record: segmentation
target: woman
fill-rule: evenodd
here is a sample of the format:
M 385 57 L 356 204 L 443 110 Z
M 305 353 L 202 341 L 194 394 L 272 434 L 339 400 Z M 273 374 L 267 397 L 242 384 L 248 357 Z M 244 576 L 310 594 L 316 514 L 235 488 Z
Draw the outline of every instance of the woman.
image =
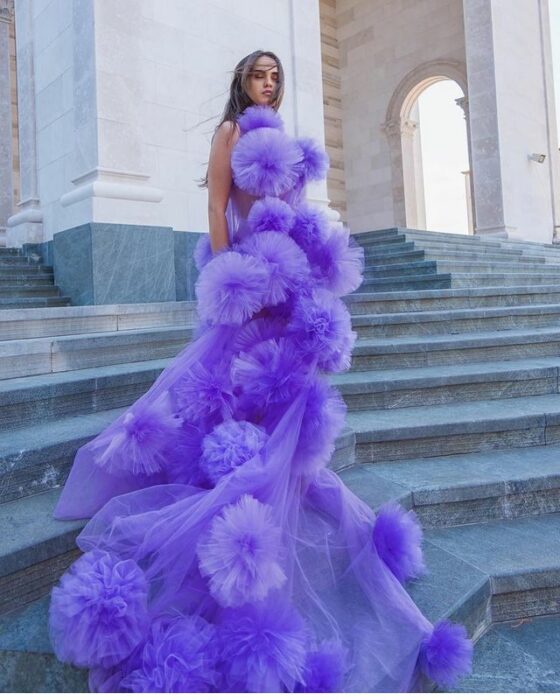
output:
M 324 375 L 349 369 L 354 339 L 349 314 L 339 297 L 356 289 L 362 280 L 363 254 L 343 227 L 330 223 L 323 211 L 303 201 L 305 182 L 324 179 L 329 164 L 325 151 L 309 138 L 289 138 L 277 111 L 283 95 L 283 66 L 272 52 L 255 51 L 236 66 L 228 104 L 212 142 L 208 171 L 210 233 L 196 248 L 199 323 L 194 340 L 170 363 L 151 388 L 108 428 L 79 450 L 54 515 L 60 518 L 92 517 L 77 540 L 83 553 L 52 592 L 50 627 L 54 649 L 61 660 L 90 669 L 91 691 L 174 692 L 401 692 L 421 689 L 423 673 L 447 688 L 470 669 L 472 646 L 462 626 L 442 620 L 433 626 L 416 607 L 402 584 L 426 571 L 421 549 L 421 529 L 413 513 L 389 502 L 376 516 L 327 466 L 344 423 L 345 404 Z

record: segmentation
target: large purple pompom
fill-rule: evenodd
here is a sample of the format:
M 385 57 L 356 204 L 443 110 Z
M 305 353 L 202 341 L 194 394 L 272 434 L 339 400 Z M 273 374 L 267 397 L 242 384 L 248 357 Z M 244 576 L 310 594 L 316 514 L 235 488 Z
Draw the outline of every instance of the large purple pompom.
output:
M 137 475 L 150 476 L 163 470 L 167 464 L 169 445 L 174 443 L 178 438 L 182 423 L 181 419 L 174 415 L 167 391 L 154 402 L 127 412 L 116 432 L 110 429 L 95 440 L 96 453 L 93 461 L 108 473 L 130 473 Z
M 364 256 L 364 250 L 350 239 L 349 232 L 345 230 L 338 230 L 333 227 L 332 232 L 325 241 L 318 242 L 316 246 L 307 251 L 313 274 L 320 284 L 328 289 L 338 296 L 346 295 L 356 290 L 361 284 L 363 280 Z
M 472 660 L 473 646 L 471 641 L 467 636 L 464 626 L 456 624 L 444 619 L 436 623 L 431 634 L 422 643 L 419 656 L 419 666 L 425 674 L 443 688 L 449 689 L 456 685 L 460 677 L 469 674 L 472 668 Z
M 345 423 L 347 408 L 339 392 L 324 379 L 318 377 L 310 387 L 297 445 L 293 459 L 292 468 L 296 471 L 308 475 L 312 475 L 319 469 L 326 466 L 335 449 L 335 441 L 343 428 Z
M 327 151 L 314 139 L 309 137 L 297 138 L 297 142 L 303 154 L 303 158 L 300 165 L 301 169 L 301 173 L 304 181 L 313 180 L 322 180 L 326 177 L 329 166 L 329 157 Z
M 119 689 L 135 693 L 189 693 L 212 692 L 219 683 L 219 673 L 217 667 L 219 648 L 214 626 L 198 615 L 157 618 L 153 623 L 149 638 L 144 647 L 139 666 L 122 680 Z
M 379 555 L 395 576 L 402 583 L 409 579 L 416 578 L 426 573 L 427 569 L 423 558 L 422 545 L 423 533 L 421 525 L 415 512 L 406 510 L 398 502 L 389 502 L 381 506 L 377 514 L 373 529 L 373 540 Z
M 318 367 L 328 372 L 347 370 L 351 361 L 351 349 L 357 334 L 352 330 L 350 315 L 344 303 L 330 292 L 324 289 L 315 289 L 309 297 L 303 296 L 295 304 L 291 321 L 288 326 L 288 330 L 293 334 L 294 342 L 306 353 L 317 358 Z
M 198 301 L 198 310 L 201 318 L 216 324 L 241 325 L 263 307 L 263 301 L 268 289 L 268 273 L 263 263 L 251 256 L 233 251 L 227 251 L 210 261 L 202 270 L 196 282 L 196 293 Z
M 266 265 L 268 272 L 268 289 L 265 298 L 265 305 L 275 305 L 286 300 L 289 292 L 297 288 L 310 274 L 310 270 L 306 255 L 293 240 L 281 233 L 273 231 L 255 233 L 246 239 L 240 246 L 240 250 L 251 255 L 260 260 Z
M 240 387 L 245 395 L 249 396 L 251 403 L 264 407 L 270 402 L 274 403 L 288 400 L 304 385 L 307 374 L 307 368 L 302 362 L 300 354 L 290 339 L 284 338 L 266 340 L 260 343 L 247 352 L 242 351 L 239 356 L 232 361 L 231 375 L 234 386 Z
M 245 603 L 263 600 L 267 596 L 268 592 L 282 587 L 287 579 L 279 561 L 282 552 L 281 531 L 275 522 L 272 507 L 259 501 L 249 494 L 244 494 L 237 503 L 225 506 L 220 514 L 211 519 L 209 534 L 198 542 L 197 549 L 200 572 L 209 578 L 209 584 L 211 593 L 221 605 L 235 607 Z
M 230 689 L 242 692 L 283 692 L 285 687 L 289 692 L 293 692 L 296 682 L 303 683 L 303 674 L 308 636 L 303 620 L 298 612 L 276 597 L 271 596 L 263 603 L 225 611 L 221 627 L 221 635 L 223 646 L 223 657 L 227 665 L 226 676 Z
M 330 693 L 342 691 L 344 676 L 347 669 L 347 651 L 337 639 L 323 641 L 317 650 L 308 652 L 306 659 L 304 675 L 304 684 L 297 684 L 294 692 L 317 693 Z
M 299 178 L 298 165 L 302 156 L 301 151 L 294 140 L 276 128 L 259 128 L 250 131 L 241 137 L 233 148 L 231 159 L 231 165 L 235 184 L 241 189 L 252 195 L 260 197 L 266 195 L 280 196 L 295 186 Z
M 169 460 L 165 470 L 168 482 L 188 484 L 204 488 L 210 488 L 211 484 L 207 476 L 200 466 L 200 461 L 204 431 L 199 427 L 185 421 L 178 436 L 177 441 L 168 447 Z
M 295 218 L 295 214 L 292 208 L 288 203 L 277 197 L 266 196 L 263 198 L 255 201 L 252 206 L 247 219 L 251 229 L 256 232 L 261 231 L 276 231 L 285 233 L 289 232 L 293 225 Z
M 261 451 L 268 437 L 264 429 L 247 421 L 238 421 L 229 419 L 216 426 L 203 440 L 201 466 L 213 484 L 217 483 L 221 477 L 253 458 Z
M 285 325 L 284 320 L 277 318 L 276 313 L 274 317 L 266 317 L 253 319 L 239 329 L 232 343 L 232 348 L 235 353 L 242 351 L 249 351 L 259 343 L 266 340 L 281 337 L 285 332 Z
M 205 418 L 219 416 L 225 419 L 232 416 L 234 399 L 229 374 L 229 367 L 226 362 L 215 365 L 210 369 L 206 368 L 201 362 L 197 361 L 186 367 L 182 375 L 172 388 L 177 407 L 183 417 L 189 421 L 199 421 Z
M 325 210 L 304 201 L 299 204 L 295 211 L 295 219 L 290 234 L 297 244 L 307 253 L 311 252 L 318 245 L 326 241 L 330 233 L 328 216 Z
M 282 130 L 284 128 L 283 121 L 278 112 L 271 107 L 266 105 L 253 105 L 246 108 L 242 114 L 238 119 L 238 124 L 241 132 L 245 133 L 252 130 L 264 127 L 278 129 Z
M 132 560 L 120 560 L 112 554 L 98 550 L 93 550 L 80 557 L 62 577 L 59 583 L 52 591 L 49 615 L 51 639 L 55 652 L 60 660 L 81 667 L 101 666 L 108 669 L 129 656 L 136 646 L 142 642 L 148 630 L 149 622 L 147 607 L 148 585 L 142 569 Z

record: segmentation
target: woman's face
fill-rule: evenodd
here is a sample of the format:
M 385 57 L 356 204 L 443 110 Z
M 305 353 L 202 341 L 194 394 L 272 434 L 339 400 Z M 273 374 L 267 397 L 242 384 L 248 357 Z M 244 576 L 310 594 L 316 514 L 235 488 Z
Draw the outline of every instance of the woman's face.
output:
M 278 68 L 275 60 L 268 56 L 261 56 L 255 63 L 249 76 L 246 90 L 248 95 L 253 102 L 258 105 L 266 105 L 270 104 L 277 90 L 279 77 Z

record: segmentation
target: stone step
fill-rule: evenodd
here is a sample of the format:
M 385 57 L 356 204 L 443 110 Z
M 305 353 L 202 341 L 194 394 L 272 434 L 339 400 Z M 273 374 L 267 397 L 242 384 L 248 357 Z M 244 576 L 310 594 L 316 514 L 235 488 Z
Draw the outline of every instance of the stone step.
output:
M 528 254 L 520 250 L 505 250 L 501 249 L 481 250 L 475 250 L 466 244 L 454 244 L 448 243 L 436 245 L 430 244 L 421 244 L 417 242 L 414 247 L 421 250 L 425 253 L 426 258 L 433 259 L 442 258 L 471 260 L 484 259 L 498 260 L 516 262 L 540 262 L 545 263 L 549 258 L 549 253 L 543 253 L 541 256 L 536 253 Z
M 560 357 L 544 357 L 513 360 L 500 360 L 460 365 L 417 367 L 353 372 L 332 376 L 331 382 L 342 394 L 349 410 L 386 409 L 436 405 L 467 401 L 559 393 Z M 0 403 L 4 400 L 0 392 Z M 16 396 L 11 401 L 16 403 Z
M 356 457 L 359 462 L 373 462 L 399 460 L 414 457 L 427 457 L 520 447 L 555 444 L 560 443 L 560 394 L 545 395 L 451 403 L 429 406 L 353 411 L 348 413 L 347 424 L 356 434 Z
M 542 273 L 514 273 L 509 274 L 505 273 L 453 273 L 451 276 L 452 280 L 451 287 L 456 288 L 491 286 L 515 286 L 545 284 L 554 284 L 558 279 L 558 274 L 548 274 Z
M 29 265 L 27 264 L 35 265 L 39 262 L 36 258 L 29 255 L 2 255 L 0 258 L 0 269 L 4 269 L 6 267 L 10 267 L 14 265 Z
M 66 306 L 71 304 L 71 298 L 66 296 L 44 297 L 46 296 L 26 298 L 21 296 L 7 299 L 0 299 L 0 309 L 4 310 L 15 309 L 19 309 L 45 307 L 51 307 Z
M 526 263 L 522 260 L 511 262 L 458 261 L 438 260 L 436 263 L 438 272 L 462 273 L 460 272 L 485 273 L 505 273 L 513 271 L 517 274 L 546 274 L 559 276 L 560 271 L 560 267 L 558 264 L 544 263 L 538 264 Z
M 0 379 L 5 379 L 72 370 L 175 357 L 192 338 L 193 327 L 184 325 L 150 329 L 112 331 L 104 333 L 89 333 L 64 336 L 18 340 L 0 341 Z
M 363 292 L 391 291 L 425 289 L 449 289 L 452 285 L 452 276 L 449 274 L 420 274 L 412 276 L 406 276 L 378 278 L 374 281 L 368 280 L 364 280 L 358 291 Z
M 397 336 L 385 338 L 367 338 L 357 341 L 353 350 L 351 371 L 410 367 L 443 366 L 467 363 L 560 355 L 560 329 L 556 327 L 544 327 L 542 328 L 519 328 L 497 332 L 485 331 L 451 335 L 447 334 L 428 336 Z
M 54 655 L 49 637 L 48 626 L 48 609 L 51 596 L 47 595 L 25 607 L 0 617 L 0 693 L 88 693 L 87 671 L 59 662 Z
M 493 624 L 475 646 L 474 651 L 472 673 L 466 678 L 462 679 L 454 689 L 456 693 L 558 693 L 560 689 L 560 674 L 558 666 L 560 631 L 560 615 L 548 615 L 516 621 L 511 621 Z
M 344 301 L 352 314 L 360 315 L 376 313 L 407 312 L 441 309 L 493 307 L 499 307 L 536 304 L 560 303 L 560 285 L 533 285 L 535 286 L 474 288 L 379 292 L 369 293 L 356 292 L 344 297 Z
M 369 281 L 374 281 L 384 279 L 388 277 L 398 277 L 424 275 L 432 275 L 438 272 L 437 262 L 429 260 L 421 260 L 407 263 L 397 264 L 375 265 L 369 265 L 364 268 L 364 280 Z
M 393 461 L 360 464 L 340 472 L 340 476 L 349 488 L 360 495 L 370 506 L 377 507 L 385 500 L 396 499 L 416 512 L 424 529 L 456 526 L 500 519 L 505 520 L 560 511 L 560 446 L 549 445 L 542 447 L 530 447 L 434 457 L 405 459 L 397 463 Z
M 114 331 L 165 327 L 191 324 L 195 321 L 196 303 L 192 301 L 181 301 L 177 302 L 160 302 L 87 306 L 74 306 L 62 309 L 43 309 L 9 310 L 0 311 L 0 340 L 22 339 Z
M 519 253 L 513 253 L 507 252 L 499 253 L 476 252 L 448 249 L 442 250 L 435 248 L 428 248 L 424 246 L 416 250 L 400 252 L 392 252 L 379 254 L 376 249 L 366 249 L 364 254 L 366 265 L 396 264 L 422 260 L 461 262 L 499 262 L 511 265 L 526 264 L 548 265 L 551 259 L 544 256 L 531 256 Z M 552 259 L 557 265 L 556 260 Z
M 147 391 L 170 361 L 170 357 L 162 359 L 53 373 L 4 380 L 0 381 L 0 412 L 2 416 L 0 433 L 55 420 L 60 417 L 87 414 L 128 406 Z
M 75 544 L 75 539 L 87 521 L 63 521 L 54 519 L 52 513 L 60 494 L 59 490 L 53 490 L 2 504 L 0 511 L 0 524 L 3 534 L 0 544 L 0 613 L 10 612 L 45 595 L 79 553 Z
M 0 504 L 60 487 L 64 483 L 77 451 L 81 446 L 91 440 L 126 411 L 127 407 L 118 408 L 81 415 L 72 415 L 7 432 L 0 432 Z M 337 438 L 335 452 L 331 458 L 330 467 L 336 470 L 346 468 L 355 462 L 355 436 L 351 428 L 345 428 Z
M 39 273 L 53 273 L 53 267 L 41 264 L 31 263 L 25 263 L 21 261 L 13 264 L 5 264 L 0 267 L 0 280 L 1 280 L 10 275 L 25 275 L 29 274 L 33 275 Z
M 410 262 L 416 262 L 424 260 L 426 256 L 423 250 L 409 250 L 401 252 L 387 252 L 379 253 L 376 251 L 372 251 L 365 249 L 365 261 L 367 265 L 402 264 Z
M 23 298 L 55 296 L 61 296 L 61 291 L 59 287 L 54 285 L 27 285 L 23 284 L 15 285 L 6 285 L 0 284 L 0 300 L 3 301 L 15 297 Z
M 359 338 L 380 337 L 392 337 L 398 335 L 426 335 L 448 333 L 457 333 L 484 330 L 499 330 L 523 327 L 532 327 L 555 326 L 560 320 L 560 304 L 542 304 L 527 306 L 505 307 L 483 307 L 472 309 L 452 309 L 379 314 L 353 315 L 352 320 L 353 327 L 357 332 Z
M 0 257 L 7 256 L 21 256 L 23 255 L 22 248 L 6 247 L 0 246 Z
M 25 286 L 34 286 L 50 285 L 54 284 L 54 275 L 51 273 L 43 273 L 23 274 L 1 273 L 0 271 L 0 285 L 10 285 L 21 284 Z

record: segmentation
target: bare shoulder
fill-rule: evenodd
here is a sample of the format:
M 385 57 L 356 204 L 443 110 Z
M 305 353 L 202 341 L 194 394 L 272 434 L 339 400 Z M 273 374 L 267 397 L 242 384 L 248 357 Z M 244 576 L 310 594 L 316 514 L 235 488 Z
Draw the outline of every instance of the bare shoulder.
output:
M 237 141 L 240 135 L 239 125 L 235 121 L 227 120 L 220 125 L 216 131 L 215 137 L 219 143 L 231 146 Z

